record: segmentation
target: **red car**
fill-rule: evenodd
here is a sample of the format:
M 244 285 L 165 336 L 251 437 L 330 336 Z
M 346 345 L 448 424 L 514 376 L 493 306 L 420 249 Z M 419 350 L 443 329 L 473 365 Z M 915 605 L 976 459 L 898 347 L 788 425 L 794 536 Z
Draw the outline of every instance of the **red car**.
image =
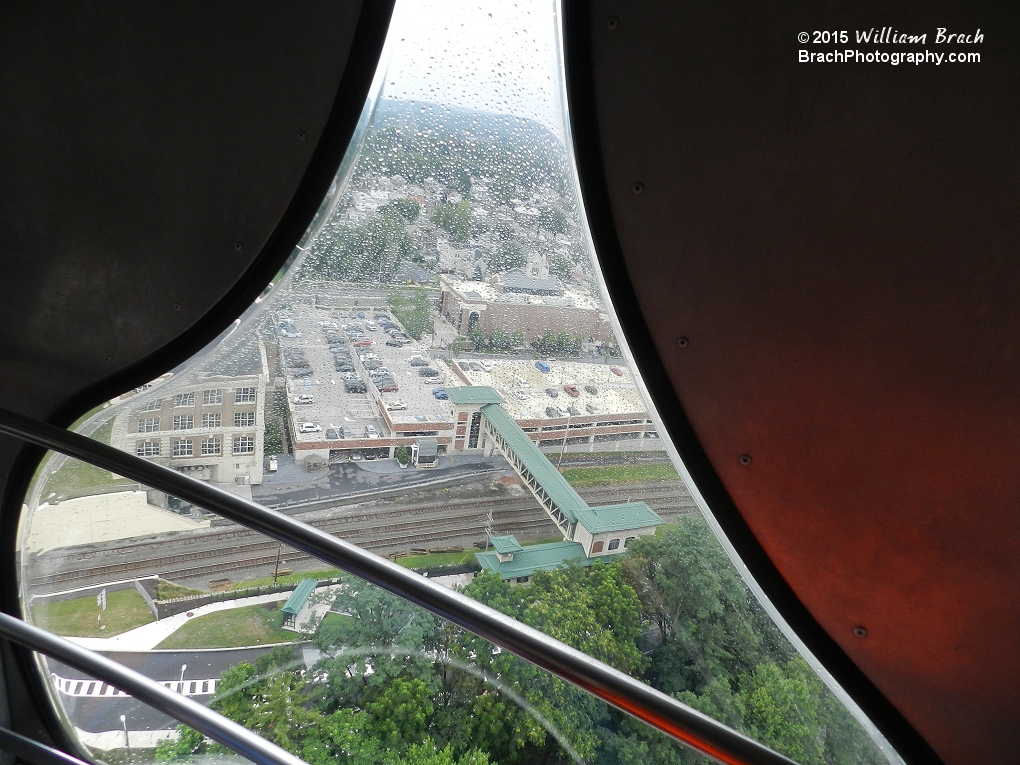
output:
M 580 393 L 575 385 L 566 385 L 562 388 L 569 396 L 577 398 L 580 394 Z
M 372 345 L 372 341 L 367 339 L 360 339 L 353 342 L 351 346 L 358 347 L 367 347 Z
M 615 367 L 611 367 L 611 372 L 616 375 L 619 376 L 623 376 L 623 372 L 619 368 L 614 366 Z

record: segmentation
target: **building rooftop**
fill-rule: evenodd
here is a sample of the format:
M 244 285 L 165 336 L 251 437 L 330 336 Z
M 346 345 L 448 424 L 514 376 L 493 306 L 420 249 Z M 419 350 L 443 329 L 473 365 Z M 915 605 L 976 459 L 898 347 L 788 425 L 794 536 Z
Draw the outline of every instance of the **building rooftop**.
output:
M 438 441 L 434 438 L 419 438 L 417 441 L 419 458 L 424 457 L 436 457 L 438 453 Z
M 644 502 L 632 502 L 616 505 L 587 508 L 587 511 L 579 514 L 578 522 L 586 528 L 592 534 L 630 530 L 660 525 L 664 523 L 663 519 Z
M 315 589 L 318 583 L 316 579 L 307 578 L 300 581 L 292 594 L 281 609 L 282 612 L 291 615 L 297 615 Z
M 505 555 L 518 552 L 524 549 L 513 535 L 491 537 L 490 542 L 497 553 Z
M 564 515 L 572 523 L 576 523 L 582 512 L 590 512 L 590 508 L 514 420 L 497 404 L 487 404 L 482 407 L 482 411 L 490 424 L 506 441 L 526 468 Z
M 574 542 L 555 542 L 528 546 L 514 553 L 512 561 L 500 562 L 496 551 L 476 553 L 475 557 L 484 570 L 496 573 L 506 580 L 533 575 L 537 571 L 550 571 L 560 568 L 569 561 L 582 566 L 591 566 L 598 558 L 585 558 L 582 544 Z
M 447 387 L 447 393 L 451 404 L 459 404 L 463 405 L 476 404 L 502 404 L 504 400 L 495 389 L 489 386 L 461 386 L 459 387 Z
M 538 295 L 561 295 L 564 290 L 560 282 L 552 278 L 541 278 L 528 275 L 520 269 L 513 269 L 497 275 L 496 280 L 506 291 Z

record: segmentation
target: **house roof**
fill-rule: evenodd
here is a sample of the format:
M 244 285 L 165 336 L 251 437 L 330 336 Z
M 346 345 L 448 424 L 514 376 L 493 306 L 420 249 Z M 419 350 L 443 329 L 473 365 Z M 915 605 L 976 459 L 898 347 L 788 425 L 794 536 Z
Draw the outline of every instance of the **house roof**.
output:
M 433 457 L 437 456 L 438 450 L 438 441 L 434 438 L 421 438 L 417 440 L 418 452 L 419 458 L 424 457 Z
M 516 553 L 524 549 L 513 535 L 491 537 L 490 542 L 498 554 L 505 554 Z
M 282 613 L 296 616 L 317 586 L 317 580 L 311 578 L 307 578 L 300 581 L 294 591 L 281 609 Z
M 664 523 L 663 519 L 644 502 L 632 502 L 616 505 L 587 508 L 587 511 L 579 514 L 578 522 L 586 528 L 591 534 L 630 530 L 657 526 Z
M 529 276 L 520 269 L 514 269 L 500 274 L 496 278 L 506 291 L 526 293 L 540 295 L 560 295 L 563 291 L 562 285 L 555 279 Z
M 489 386 L 462 386 L 460 387 L 447 387 L 446 391 L 452 404 L 498 404 L 503 402 L 504 400 L 496 390 Z
M 585 558 L 582 544 L 574 542 L 556 542 L 526 546 L 519 552 L 515 552 L 511 561 L 501 562 L 494 551 L 476 553 L 475 557 L 484 570 L 499 574 L 504 579 L 511 579 L 531 575 L 540 570 L 554 570 L 571 561 L 583 566 L 590 566 L 597 558 Z
M 482 411 L 490 424 L 503 438 L 545 492 L 559 508 L 569 522 L 576 523 L 582 513 L 590 510 L 584 501 L 514 420 L 497 404 L 489 404 L 482 407 Z

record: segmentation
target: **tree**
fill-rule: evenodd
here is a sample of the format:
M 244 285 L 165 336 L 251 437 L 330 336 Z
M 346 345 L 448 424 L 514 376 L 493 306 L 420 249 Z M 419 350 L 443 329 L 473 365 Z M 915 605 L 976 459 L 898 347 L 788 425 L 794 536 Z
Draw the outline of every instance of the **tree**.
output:
M 471 226 L 470 203 L 465 199 L 453 204 L 447 204 L 439 205 L 434 211 L 432 217 L 432 223 L 446 231 L 454 242 L 466 242 L 471 235 Z
M 400 218 L 408 223 L 415 221 L 418 217 L 421 211 L 421 206 L 417 201 L 410 199 L 396 199 L 379 209 L 385 215 L 392 215 Z
M 431 738 L 427 738 L 423 743 L 410 747 L 404 755 L 387 761 L 387 765 L 489 765 L 490 761 L 487 751 L 472 750 L 463 754 L 460 758 L 455 758 L 453 748 L 449 745 L 442 749 L 438 748 Z
M 560 234 L 566 233 L 567 229 L 567 216 L 559 209 L 552 207 L 545 207 L 540 210 L 538 221 L 541 227 L 553 233 Z
M 192 762 L 195 755 L 204 753 L 207 748 L 204 735 L 198 731 L 186 725 L 179 725 L 175 728 L 179 736 L 175 739 L 166 738 L 158 742 L 154 752 L 155 759 L 160 762 Z
M 405 446 L 399 446 L 394 450 L 394 455 L 400 465 L 405 465 L 409 464 L 411 456 L 410 450 Z
M 564 281 L 572 278 L 574 269 L 574 263 L 568 256 L 556 253 L 551 256 L 549 269 L 551 274 Z
M 317 726 L 311 729 L 303 745 L 301 756 L 310 765 L 377 765 L 382 757 L 383 749 L 379 741 L 369 733 L 371 719 L 366 712 L 352 709 L 339 709 L 331 714 L 323 717 Z
M 390 298 L 390 304 L 394 315 L 400 322 L 404 329 L 410 336 L 420 340 L 423 334 L 433 334 L 434 328 L 433 307 L 426 295 L 422 292 L 415 292 L 409 297 L 402 294 L 393 294 Z
M 517 240 L 511 240 L 500 245 L 497 250 L 489 255 L 487 262 L 490 273 L 501 273 L 516 268 L 521 268 L 527 265 L 527 259 L 522 246 Z
M 376 699 L 366 704 L 365 708 L 372 720 L 371 729 L 377 739 L 388 749 L 404 751 L 408 746 L 423 741 L 429 720 L 434 710 L 430 697 L 430 691 L 426 683 L 419 678 L 413 679 L 406 679 L 398 677 L 389 682 Z

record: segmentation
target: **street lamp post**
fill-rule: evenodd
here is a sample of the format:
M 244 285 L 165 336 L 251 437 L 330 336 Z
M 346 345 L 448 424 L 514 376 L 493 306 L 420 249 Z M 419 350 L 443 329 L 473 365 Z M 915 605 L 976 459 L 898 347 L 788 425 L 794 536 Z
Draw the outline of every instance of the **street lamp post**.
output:
M 571 421 L 571 416 L 568 411 L 567 422 L 557 462 L 557 468 L 559 468 L 563 456 L 568 435 Z
M 184 688 L 183 684 L 184 680 L 184 675 L 187 668 L 187 664 L 182 664 L 181 670 L 180 681 L 180 693 L 184 696 Z
M 130 745 L 129 734 L 126 721 L 126 715 L 121 714 L 120 717 L 122 724 L 125 736 L 125 744 L 127 752 L 127 759 L 130 764 L 132 758 Z

